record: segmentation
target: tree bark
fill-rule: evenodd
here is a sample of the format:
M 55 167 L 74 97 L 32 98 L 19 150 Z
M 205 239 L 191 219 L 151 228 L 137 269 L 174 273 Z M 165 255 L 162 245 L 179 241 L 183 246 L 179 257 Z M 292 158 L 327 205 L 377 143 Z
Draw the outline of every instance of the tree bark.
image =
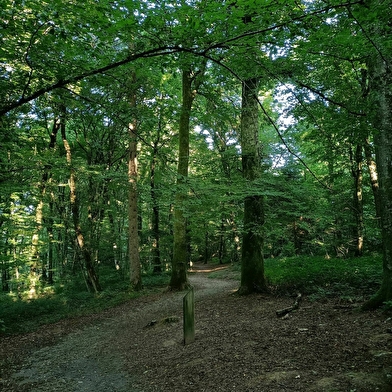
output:
M 129 184 L 128 216 L 129 232 L 129 249 L 130 271 L 130 281 L 131 287 L 135 290 L 140 290 L 142 287 L 141 271 L 139 247 L 139 237 L 138 206 L 137 178 L 138 174 L 137 157 L 137 123 L 135 117 L 134 120 L 130 123 L 128 128 L 130 141 L 129 142 L 128 178 Z M 132 94 L 130 105 L 134 110 L 136 106 L 136 95 Z
M 128 251 L 130 278 L 130 287 L 135 290 L 140 290 L 142 287 L 141 268 L 139 248 L 140 244 L 139 233 L 138 196 L 138 189 L 137 185 L 138 175 L 137 149 L 138 133 L 138 125 L 136 117 L 137 102 L 136 87 L 137 79 L 135 71 L 131 71 L 129 82 L 129 105 L 131 120 L 128 126 L 129 143 L 128 152 Z
M 195 93 L 192 89 L 192 73 L 190 68 L 182 71 L 182 107 L 179 126 L 179 153 L 177 175 L 177 188 L 175 200 L 173 232 L 174 238 L 172 268 L 170 286 L 170 290 L 182 290 L 188 287 L 187 272 L 187 259 L 188 261 L 187 246 L 186 219 L 184 212 L 184 208 L 187 197 L 187 183 L 189 160 L 189 142 L 190 120 L 190 115 L 193 101 L 195 97 Z
M 77 244 L 84 260 L 84 264 L 86 272 L 85 279 L 89 291 L 92 291 L 97 294 L 101 289 L 98 277 L 95 270 L 92 255 L 86 244 L 80 221 L 79 220 L 79 205 L 76 190 L 76 179 L 75 170 L 72 165 L 72 157 L 71 148 L 66 137 L 65 116 L 65 108 L 63 108 L 61 118 L 61 133 L 66 155 L 67 164 L 70 169 L 69 187 L 70 191 L 70 202 L 73 221 Z
M 376 130 L 374 138 L 379 184 L 381 228 L 383 246 L 383 279 L 380 288 L 374 297 L 364 304 L 363 309 L 377 308 L 387 301 L 392 301 L 392 191 L 392 83 L 391 61 L 380 56 L 374 56 L 370 68 L 370 81 L 371 95 L 373 99 L 373 106 L 376 110 L 372 113 L 373 119 L 373 124 Z
M 190 118 L 192 106 L 203 77 L 206 65 L 206 60 L 203 61 L 198 71 L 193 71 L 190 65 L 184 67 L 182 74 L 182 104 L 179 125 L 179 152 L 177 174 L 177 187 L 175 199 L 173 230 L 173 253 L 171 278 L 169 286 L 170 290 L 183 290 L 189 286 L 187 275 L 187 267 L 189 259 L 189 254 L 187 226 L 185 211 L 185 205 L 188 195 L 188 186 L 189 146 Z
M 45 186 L 44 187 L 41 182 L 41 190 L 40 199 L 36 207 L 35 221 L 36 225 L 35 231 L 32 237 L 32 259 L 30 264 L 29 279 L 29 299 L 36 297 L 36 287 L 39 280 L 41 276 L 39 272 L 40 268 L 44 269 L 44 266 L 41 261 L 40 252 L 39 240 L 42 229 L 43 215 L 43 209 L 44 203 L 43 199 L 45 195 Z
M 35 288 L 38 281 L 41 277 L 43 281 L 48 281 L 46 264 L 41 260 L 40 250 L 40 239 L 42 232 L 44 223 L 48 225 L 47 230 L 49 237 L 49 241 L 51 241 L 50 234 L 53 230 L 52 217 L 46 218 L 43 213 L 46 194 L 47 185 L 51 177 L 50 169 L 51 169 L 50 165 L 45 164 L 44 167 L 43 172 L 39 186 L 40 197 L 35 210 L 35 218 L 36 226 L 34 234 L 32 236 L 32 260 L 30 266 L 30 275 L 29 273 L 30 287 L 29 295 L 32 299 L 36 294 Z M 60 120 L 55 117 L 49 143 L 49 150 L 54 150 L 57 135 L 60 127 Z M 49 283 L 53 283 L 53 277 L 51 273 L 51 278 Z M 42 271 L 42 275 L 40 275 L 40 270 Z M 52 270 L 51 266 L 48 270 Z
M 206 264 L 208 263 L 209 259 L 209 235 L 208 231 L 206 227 L 206 225 L 204 225 L 205 230 L 204 237 L 204 244 L 203 259 L 203 263 Z
M 350 154 L 352 170 L 352 176 L 354 180 L 353 197 L 353 208 L 355 223 L 354 230 L 354 234 L 355 248 L 354 252 L 356 257 L 362 256 L 363 252 L 364 231 L 363 210 L 363 193 L 362 184 L 363 180 L 362 167 L 362 145 L 358 144 L 355 150 L 355 154 L 350 147 Z
M 47 281 L 50 285 L 54 283 L 54 259 L 53 255 L 54 251 L 54 221 L 53 217 L 54 211 L 54 197 L 53 192 L 51 192 L 49 202 L 49 216 L 44 217 L 44 221 L 48 235 L 48 268 Z M 60 120 L 57 118 L 55 118 L 53 125 L 52 131 L 50 136 L 49 149 L 53 150 L 55 148 L 56 144 L 57 135 L 60 128 Z M 45 172 L 45 182 L 51 182 L 51 173 L 49 173 L 49 166 Z
M 257 97 L 259 85 L 259 78 L 253 78 L 245 81 L 242 87 L 241 141 L 243 178 L 247 181 L 249 194 L 245 197 L 244 204 L 244 223 L 242 243 L 241 284 L 239 290 L 239 294 L 249 294 L 255 292 L 267 291 L 267 286 L 264 271 L 263 242 L 262 227 L 264 223 L 264 204 L 263 197 L 256 188 L 255 182 L 260 175 L 261 169 L 261 160 L 258 142 L 259 121 L 258 116 L 258 102 Z
M 221 221 L 221 222 L 219 234 L 219 243 L 218 254 L 219 264 L 223 264 L 223 261 L 226 255 L 225 248 L 225 229 L 224 220 L 222 216 Z
M 153 237 L 152 246 L 152 257 L 153 273 L 161 273 L 162 269 L 160 253 L 160 215 L 158 199 L 157 194 L 155 172 L 156 172 L 157 152 L 157 145 L 155 145 L 152 158 L 150 170 L 150 188 L 152 203 L 152 239 Z
M 368 139 L 366 139 L 364 145 L 364 150 L 366 159 L 366 163 L 369 171 L 372 190 L 374 199 L 376 214 L 376 218 L 380 221 L 381 212 L 381 208 L 379 188 L 377 168 L 376 162 L 373 158 L 372 147 Z
M 49 214 L 50 216 L 46 219 L 47 223 L 48 243 L 48 273 L 47 278 L 48 284 L 53 284 L 54 282 L 54 234 L 53 227 L 54 219 L 53 221 L 54 208 L 54 204 L 53 200 L 49 200 Z

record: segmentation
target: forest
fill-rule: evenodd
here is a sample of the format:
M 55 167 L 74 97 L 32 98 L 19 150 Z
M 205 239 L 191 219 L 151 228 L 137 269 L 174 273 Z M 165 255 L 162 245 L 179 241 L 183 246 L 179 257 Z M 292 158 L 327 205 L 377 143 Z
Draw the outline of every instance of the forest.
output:
M 163 280 L 173 292 L 189 287 L 187 268 L 198 263 L 232 265 L 240 271 L 239 294 L 268 293 L 271 280 L 265 270 L 266 263 L 293 258 L 310 264 L 301 271 L 310 270 L 313 259 L 356 273 L 354 265 L 370 265 L 381 276 L 372 294 L 363 304 L 363 309 L 375 309 L 392 302 L 392 67 L 391 2 L 383 0 L 156 0 L 69 0 L 1 0 L 0 95 L 0 260 L 2 300 L 30 301 L 70 288 L 94 295 L 115 288 L 123 292 L 139 292 L 152 277 Z

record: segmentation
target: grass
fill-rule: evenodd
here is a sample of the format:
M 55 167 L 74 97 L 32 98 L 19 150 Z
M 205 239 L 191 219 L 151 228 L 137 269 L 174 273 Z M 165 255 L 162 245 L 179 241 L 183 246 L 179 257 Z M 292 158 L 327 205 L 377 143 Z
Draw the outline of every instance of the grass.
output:
M 23 293 L 0 294 L 0 333 L 10 334 L 31 332 L 42 325 L 56 322 L 62 319 L 97 313 L 125 302 L 130 299 L 156 291 L 169 284 L 169 274 L 163 274 L 159 276 L 147 275 L 143 277 L 143 290 L 137 292 L 129 290 L 128 282 L 120 279 L 111 272 L 106 271 L 101 276 L 101 285 L 106 288 L 97 295 L 87 292 L 84 282 L 77 277 L 72 281 L 57 283 L 53 286 L 42 288 L 36 298 L 30 299 Z
M 143 278 L 144 289 L 140 292 L 130 292 L 127 280 L 119 278 L 114 271 L 104 270 L 101 274 L 101 284 L 105 289 L 97 295 L 86 292 L 85 284 L 80 278 L 43 288 L 36 300 L 14 294 L 0 294 L 0 333 L 25 333 L 36 329 L 42 325 L 55 322 L 65 318 L 93 314 L 125 302 L 132 298 L 159 290 L 168 285 L 170 276 L 166 274 L 158 275 L 146 274 Z M 315 300 L 331 297 L 337 297 L 348 300 L 365 300 L 375 293 L 381 283 L 382 275 L 382 263 L 381 256 L 375 255 L 348 259 L 327 259 L 323 257 L 306 257 L 302 256 L 287 258 L 266 259 L 265 264 L 265 273 L 270 285 L 275 293 L 291 293 L 300 292 Z M 225 269 L 210 273 L 209 277 L 227 279 L 240 279 L 240 264 L 236 263 Z
M 298 290 L 305 294 L 314 294 L 324 290 L 326 295 L 330 294 L 332 295 L 368 293 L 372 294 L 380 286 L 382 275 L 382 261 L 381 256 L 375 256 L 365 256 L 360 258 L 342 259 L 327 259 L 323 257 L 300 257 L 276 259 L 271 259 L 266 262 L 266 273 L 273 285 L 277 285 L 281 289 L 285 289 Z
M 375 293 L 379 287 L 382 279 L 382 259 L 380 255 L 371 255 L 358 258 L 336 259 L 327 259 L 323 257 L 317 257 L 301 256 L 270 259 L 265 260 L 265 273 L 270 286 L 274 292 L 283 293 L 300 292 L 316 300 L 327 297 L 339 297 L 343 299 L 358 299 L 369 297 Z M 234 264 L 230 268 L 212 273 L 211 277 L 225 279 L 229 278 L 240 279 L 240 264 Z

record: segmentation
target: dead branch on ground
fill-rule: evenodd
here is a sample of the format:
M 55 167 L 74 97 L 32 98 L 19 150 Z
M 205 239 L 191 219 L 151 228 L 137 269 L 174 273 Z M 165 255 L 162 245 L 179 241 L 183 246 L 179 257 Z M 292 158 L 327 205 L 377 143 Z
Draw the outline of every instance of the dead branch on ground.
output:
M 282 317 L 291 312 L 298 309 L 299 307 L 300 302 L 302 298 L 302 294 L 300 293 L 299 292 L 294 303 L 292 306 L 279 310 L 276 311 L 277 318 L 278 317 Z

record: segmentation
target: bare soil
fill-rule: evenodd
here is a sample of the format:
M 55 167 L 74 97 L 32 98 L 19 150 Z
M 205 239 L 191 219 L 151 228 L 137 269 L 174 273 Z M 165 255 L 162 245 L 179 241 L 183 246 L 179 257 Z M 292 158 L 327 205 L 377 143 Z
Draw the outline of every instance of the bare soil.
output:
M 183 346 L 182 317 L 182 300 L 184 293 L 165 292 L 140 298 L 98 314 L 82 318 L 65 320 L 25 335 L 0 337 L 0 391 L 9 392 L 86 392 L 247 391 L 281 392 L 286 391 L 344 392 L 355 391 L 392 391 L 392 318 L 381 312 L 360 312 L 354 304 L 343 304 L 336 300 L 313 302 L 304 297 L 298 310 L 289 313 L 287 317 L 278 318 L 275 311 L 293 305 L 295 297 L 280 297 L 268 295 L 237 296 L 238 281 L 222 280 L 207 278 L 211 267 L 199 266 L 188 276 L 195 290 L 196 340 L 191 344 Z

